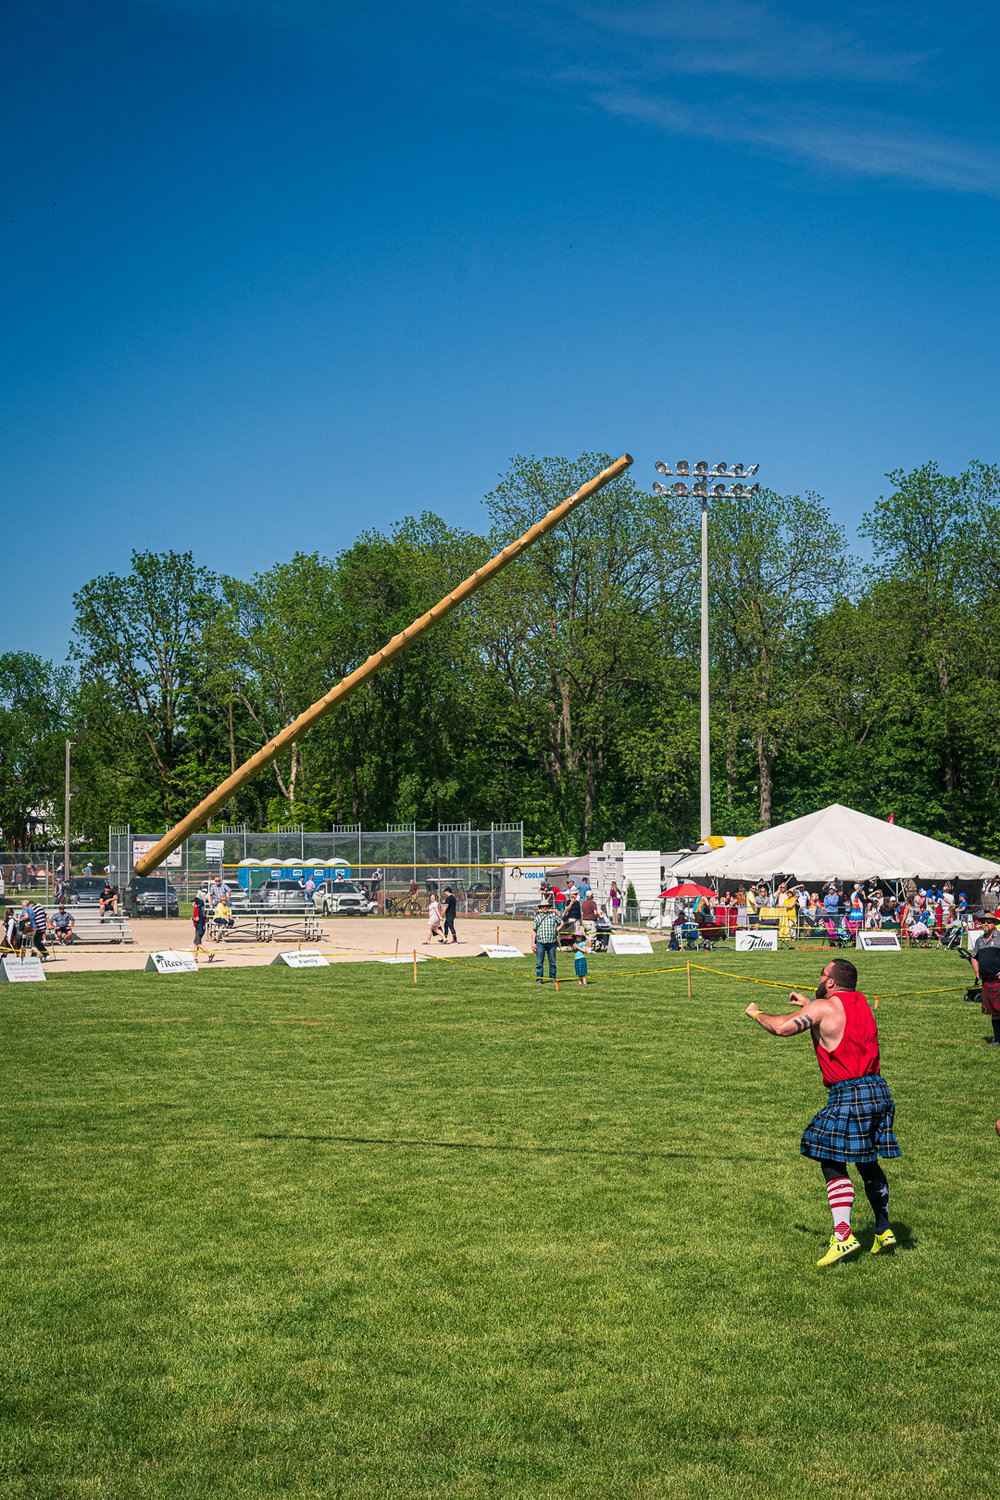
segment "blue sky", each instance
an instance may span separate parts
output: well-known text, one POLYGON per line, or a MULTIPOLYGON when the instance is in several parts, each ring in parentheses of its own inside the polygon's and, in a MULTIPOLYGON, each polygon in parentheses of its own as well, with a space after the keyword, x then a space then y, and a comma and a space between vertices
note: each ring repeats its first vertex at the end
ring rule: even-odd
POLYGON ((360 530, 429 508, 473 530, 485 521, 479 502, 511 455, 632 451, 643 486, 657 457, 760 462, 760 480, 783 492, 818 490, 849 529, 884 488, 884 471, 934 458, 948 471, 999 457, 997 440, 1000 163, 995 87, 998 26, 980 4, 766 4, 753 0, 645 0, 617 5, 564 0, 341 4, 317 0, 6 0, 2 90, 6 163, 2 222, 2 487, 7 561, 0 647, 63 657, 72 621, 72 591, 98 572, 126 570, 132 547, 191 549, 204 564, 245 575, 299 550, 340 551, 360 530))

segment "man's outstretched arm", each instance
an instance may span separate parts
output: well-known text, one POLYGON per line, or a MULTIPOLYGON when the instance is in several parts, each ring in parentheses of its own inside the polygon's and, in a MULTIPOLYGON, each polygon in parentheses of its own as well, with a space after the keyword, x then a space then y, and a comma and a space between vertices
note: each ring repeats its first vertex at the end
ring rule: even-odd
POLYGON ((755 1020, 766 1030, 773 1035, 780 1037, 791 1037, 802 1033, 821 1023, 827 1006, 821 1000, 810 1003, 803 998, 795 994, 794 999, 805 1006, 801 1012, 775 1016, 767 1015, 753 1002, 746 1007, 746 1015, 755 1020))

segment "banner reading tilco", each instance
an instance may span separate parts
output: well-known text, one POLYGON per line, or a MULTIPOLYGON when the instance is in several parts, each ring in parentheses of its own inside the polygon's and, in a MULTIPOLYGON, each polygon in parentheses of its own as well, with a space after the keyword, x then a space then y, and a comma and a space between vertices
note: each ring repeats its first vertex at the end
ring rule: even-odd
POLYGON ((778 932, 774 930, 751 930, 741 929, 735 933, 735 952, 778 951, 778 932))

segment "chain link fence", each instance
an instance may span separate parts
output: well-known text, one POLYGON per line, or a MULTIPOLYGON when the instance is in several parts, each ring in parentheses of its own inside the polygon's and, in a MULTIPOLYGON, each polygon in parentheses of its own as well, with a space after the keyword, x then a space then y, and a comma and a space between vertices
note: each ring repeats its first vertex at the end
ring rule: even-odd
MULTIPOLYGON (((240 863, 254 859, 272 875, 298 878, 308 864, 344 861, 350 867, 350 879, 367 887, 385 914, 426 909, 428 898, 450 885, 459 897, 459 911, 498 914, 501 910, 503 859, 523 859, 523 823, 496 823, 480 830, 468 824, 439 825, 435 830, 419 830, 414 823, 367 831, 356 825, 336 826, 326 831, 311 831, 298 824, 261 832, 229 824, 192 835, 149 879, 163 882, 168 906, 190 901, 199 888, 220 872, 231 886, 240 883, 240 863)), ((106 849, 96 850, 71 849, 68 876, 71 881, 108 879, 124 893, 133 879, 135 862, 163 833, 134 830, 130 825, 111 825, 106 849)), ((65 877, 62 851, 0 851, 0 864, 6 900, 32 898, 48 904, 54 901, 65 877)))

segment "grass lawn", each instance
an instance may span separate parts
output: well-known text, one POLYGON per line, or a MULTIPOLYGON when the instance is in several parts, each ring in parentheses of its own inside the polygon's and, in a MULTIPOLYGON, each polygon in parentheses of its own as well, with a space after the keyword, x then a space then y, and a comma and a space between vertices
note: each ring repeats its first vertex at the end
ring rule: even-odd
MULTIPOLYGON (((798 1153, 800 1129, 825 1099, 808 1036, 777 1042, 741 1014, 750 997, 780 1012, 784 995, 739 981, 738 973, 814 985, 823 954, 704 955, 728 975, 695 972, 689 1001, 683 973, 638 973, 672 961, 661 949, 653 960, 591 958, 592 985, 536 988, 526 963, 478 961, 401 967, 364 964, 301 972, 255 969, 165 978, 143 974, 54 976, 44 985, 0 986, 3 1062, 0 1491, 7 1500, 83 1497, 433 1496, 982 1497, 1000 1492, 997 1263, 1000 1054, 982 1044, 990 1026, 959 992, 883 999, 877 1012, 903 1158, 888 1165, 898 1254, 871 1258, 872 1217, 860 1189, 853 1219, 867 1253, 851 1263, 816 1269, 832 1228, 820 1170, 798 1153)), ((859 956, 868 994, 966 984, 969 967, 948 953, 859 956)))

